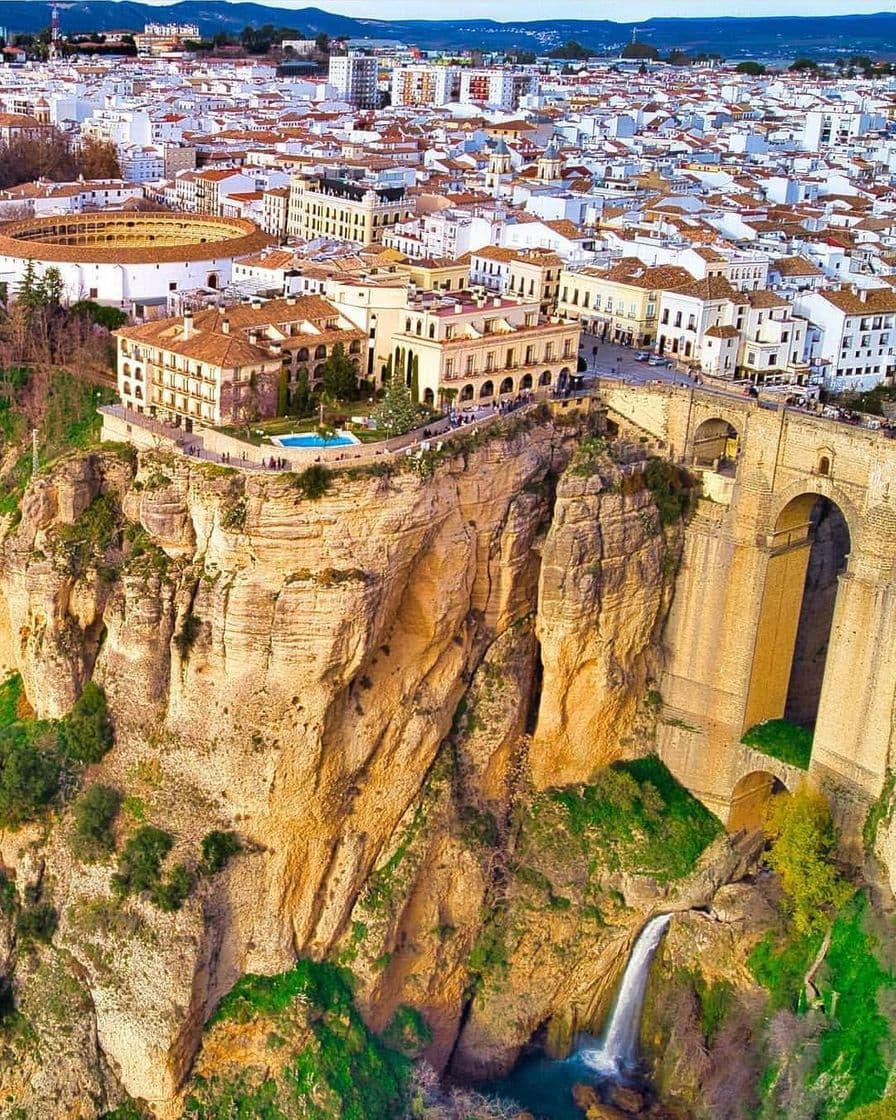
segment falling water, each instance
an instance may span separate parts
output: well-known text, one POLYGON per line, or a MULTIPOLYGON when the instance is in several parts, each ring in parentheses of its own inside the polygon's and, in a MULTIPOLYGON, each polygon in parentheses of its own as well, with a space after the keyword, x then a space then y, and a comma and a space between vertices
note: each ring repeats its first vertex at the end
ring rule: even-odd
POLYGON ((667 914, 653 918, 643 929, 636 942, 624 972, 603 1040, 583 1039, 575 1053, 565 1060, 553 1060, 534 1056, 524 1060, 505 1078, 486 1085, 484 1091, 506 1100, 511 1100, 536 1116, 556 1120, 581 1120, 581 1110, 573 1103, 572 1092, 575 1085, 590 1081, 600 1087, 637 1080, 638 1039, 641 1015, 651 961, 671 917, 667 914))
POLYGON ((633 1069, 637 1061, 637 1047, 642 1007, 649 975, 650 963, 672 915, 664 914, 653 918, 644 927, 634 947, 626 967, 603 1040, 598 1047, 580 1049, 578 1057, 585 1066, 608 1078, 617 1077, 633 1069))

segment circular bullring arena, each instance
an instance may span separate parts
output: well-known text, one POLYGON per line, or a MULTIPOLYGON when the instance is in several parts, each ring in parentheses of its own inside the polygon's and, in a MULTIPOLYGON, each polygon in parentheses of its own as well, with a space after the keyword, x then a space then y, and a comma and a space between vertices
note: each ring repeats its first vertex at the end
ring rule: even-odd
POLYGON ((0 278, 13 293, 31 263, 38 275, 51 266, 61 273, 67 300, 93 299, 142 316, 159 312, 173 293, 201 288, 218 289, 230 282, 233 258, 256 252, 271 242, 250 220, 194 214, 136 211, 106 211, 16 220, 0 224, 0 278))

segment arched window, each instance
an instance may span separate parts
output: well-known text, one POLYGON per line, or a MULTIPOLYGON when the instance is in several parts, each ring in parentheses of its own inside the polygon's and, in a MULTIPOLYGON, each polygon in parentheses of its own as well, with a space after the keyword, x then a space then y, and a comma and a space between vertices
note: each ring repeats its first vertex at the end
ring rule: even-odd
POLYGON ((354 340, 350 343, 349 350, 349 354, 359 354, 361 350, 361 345, 359 340, 354 340))
POLYGON ((315 359, 325 359, 327 355, 326 346, 320 344, 315 350, 315 359))
POLYGON ((819 475, 828 476, 830 473, 831 462, 828 455, 821 455, 819 459, 817 472, 819 475))
POLYGON ((309 359, 309 352, 308 348, 302 347, 297 352, 296 358, 298 362, 307 362, 309 359))

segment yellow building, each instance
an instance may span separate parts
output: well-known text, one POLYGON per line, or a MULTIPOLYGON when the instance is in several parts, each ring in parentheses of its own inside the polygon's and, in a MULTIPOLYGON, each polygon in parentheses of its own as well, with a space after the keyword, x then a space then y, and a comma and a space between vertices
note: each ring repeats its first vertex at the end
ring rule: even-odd
POLYGON ((460 292, 468 287, 469 277, 466 263, 450 259, 423 258, 425 259, 408 259, 403 262, 396 262, 395 269, 399 274, 406 275, 419 291, 451 291, 460 292))
POLYGON ((409 302, 401 328, 393 335, 391 360, 392 376, 402 376, 423 403, 434 404, 441 399, 455 399, 462 402, 508 398, 528 390, 567 386, 576 372, 580 331, 579 324, 541 316, 538 303, 497 297, 488 298, 465 292, 448 297, 422 293, 409 302))
POLYGON ((375 188, 367 184, 346 178, 298 175, 292 180, 289 199, 287 231, 290 237, 309 239, 330 238, 366 245, 380 242, 384 233, 398 223, 410 220, 413 215, 413 201, 407 197, 404 187, 375 188))
POLYGON ((638 258, 623 258, 609 270, 587 268, 577 271, 566 269, 560 275, 557 309, 559 314, 576 319, 593 333, 605 340, 636 347, 651 347, 656 340, 660 298, 664 291, 674 291, 693 283, 693 277, 685 270, 676 266, 646 267, 638 258))

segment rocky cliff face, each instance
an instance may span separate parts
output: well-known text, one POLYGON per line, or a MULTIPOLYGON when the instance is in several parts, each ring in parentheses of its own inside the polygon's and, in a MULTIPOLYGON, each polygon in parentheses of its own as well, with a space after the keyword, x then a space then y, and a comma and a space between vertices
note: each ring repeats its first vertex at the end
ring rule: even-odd
MULTIPOLYGON (((138 460, 110 451, 68 459, 30 486, 0 564, 0 650, 39 716, 63 715, 92 675, 105 689, 116 730, 116 746, 83 780, 116 786, 125 796, 119 831, 150 821, 174 835, 173 860, 196 861, 203 836, 213 829, 236 830, 244 849, 221 874, 202 880, 179 913, 165 914, 138 898, 113 906, 108 895, 111 863, 84 864, 72 857, 67 811, 46 828, 0 835, 0 855, 22 891, 34 860, 60 919, 56 937, 31 965, 19 952, 15 981, 22 1008, 67 977, 67 998, 86 1037, 63 1047, 51 1023, 16 1043, 20 1069, 0 1063, 0 1084, 31 1116, 92 1115, 124 1091, 173 1117, 208 1014, 241 974, 284 970, 297 955, 341 955, 361 976, 361 1000, 374 1027, 403 1002, 422 1008, 434 1032, 429 1058, 474 1074, 505 1068, 534 1030, 565 1015, 569 1030, 594 1016, 618 971, 618 954, 652 904, 632 883, 618 882, 619 912, 601 953, 559 904, 525 929, 518 911, 494 984, 488 960, 488 913, 507 906, 507 872, 519 826, 515 808, 532 790, 587 778, 596 767, 646 748, 650 728, 640 701, 653 669, 677 543, 676 532, 662 531, 651 496, 604 458, 592 469, 567 470, 579 433, 544 421, 472 443, 452 456, 409 469, 337 477, 321 500, 309 501, 291 478, 251 476, 149 453, 138 460), (23 1082, 21 1069, 44 1069, 56 1087, 23 1082)), ((725 852, 714 870, 681 895, 681 906, 706 898, 738 861, 725 852)))

